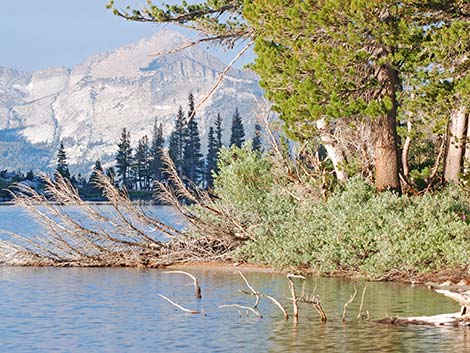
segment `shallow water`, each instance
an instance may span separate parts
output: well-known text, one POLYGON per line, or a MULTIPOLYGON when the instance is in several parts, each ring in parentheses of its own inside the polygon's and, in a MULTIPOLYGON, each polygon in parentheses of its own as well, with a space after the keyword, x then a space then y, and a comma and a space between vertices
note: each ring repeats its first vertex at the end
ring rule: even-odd
MULTIPOLYGON (((24 208, 4 204, 0 206, 0 239, 7 237, 1 233, 2 230, 12 232, 26 236, 40 236, 44 231, 36 220, 24 208)), ((183 229, 186 225, 184 221, 179 216, 175 209, 165 206, 149 206, 143 208, 148 215, 156 216, 163 223, 171 225, 177 229, 183 229)), ((72 206, 64 206, 60 208, 75 219, 79 223, 92 229, 96 228, 80 207, 72 206)), ((103 214, 108 215, 112 214, 113 208, 108 205, 105 204, 93 206, 103 214)), ((164 235, 156 233, 152 233, 152 229, 149 229, 149 234, 158 238, 164 239, 164 235)), ((112 231, 113 228, 104 224, 100 224, 104 229, 112 231)), ((140 229, 145 229, 145 225, 140 225, 137 221, 133 220, 140 229)), ((43 207, 39 206, 42 212, 49 214, 43 207)))
MULTIPOLYGON (((123 269, 27 268, 0 267, 0 352, 326 352, 470 352, 470 330, 462 328, 400 327, 377 324, 371 321, 354 321, 358 312, 363 283, 352 282, 340 279, 308 279, 306 289, 311 292, 315 289, 328 316, 328 322, 321 325, 315 311, 310 306, 301 306, 299 322, 296 326, 292 320, 285 321, 280 311, 270 303, 262 300, 260 305, 261 319, 237 310, 217 307, 224 304, 253 305, 254 298, 241 294, 238 289, 244 289, 244 284, 234 268, 223 270, 196 268, 188 270, 199 278, 203 293, 202 301, 193 297, 193 290, 186 276, 166 274, 159 270, 123 269), (158 292, 189 308, 203 311, 205 315, 192 315, 181 312, 159 297, 158 292), (342 307, 354 290, 354 285, 359 290, 356 299, 349 307, 347 324, 341 321, 342 307)), ((369 283, 365 299, 364 312, 368 311, 372 321, 390 315, 426 315, 458 311, 458 306, 452 301, 419 286, 415 287, 396 283, 369 283)), ((256 288, 279 299, 291 311, 287 297, 289 292, 285 276, 273 273, 246 272, 246 277, 256 288)), ((38 228, 29 218, 14 208, 0 207, 0 227, 19 232, 37 232, 38 228)))
MULTIPOLYGON (((342 308, 356 284, 361 292, 362 284, 336 279, 322 279, 318 281, 317 290, 329 319, 326 324, 320 324, 318 317, 311 307, 301 306, 298 326, 291 320, 285 321, 280 311, 268 302, 262 301, 260 307, 263 318, 240 316, 238 310, 217 308, 219 305, 237 303, 252 306, 253 298, 242 295, 238 290, 245 287, 235 270, 221 270, 195 268, 189 271, 199 277, 202 285, 203 297, 201 301, 193 297, 193 289, 185 276, 166 274, 158 270, 120 269, 0 268, 0 333, 1 351, 10 352, 287 352, 364 352, 368 351, 387 352, 465 352, 470 349, 470 332, 466 329, 422 327, 396 327, 364 321, 352 321, 357 314, 360 300, 358 296, 349 309, 348 322, 344 325, 341 320, 342 308), (181 312, 159 297, 158 292, 191 309, 203 310, 206 315, 192 315, 181 312)), ((369 283, 364 307, 373 320, 388 315, 423 315, 459 310, 454 303, 424 288, 388 283, 369 283)), ((250 272, 245 275, 255 287, 278 298, 288 307, 288 287, 284 275, 250 272)), ((315 287, 316 279, 308 279, 307 288, 311 290, 315 287)))

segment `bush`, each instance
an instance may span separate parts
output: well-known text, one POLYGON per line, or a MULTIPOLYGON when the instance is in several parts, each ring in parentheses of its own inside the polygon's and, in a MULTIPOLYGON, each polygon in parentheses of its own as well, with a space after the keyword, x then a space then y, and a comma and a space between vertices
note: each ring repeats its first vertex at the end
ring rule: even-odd
POLYGON ((454 186, 435 193, 422 196, 398 196, 389 192, 377 193, 374 188, 358 178, 352 179, 329 197, 326 202, 308 194, 308 184, 299 185, 289 180, 278 169, 272 157, 252 152, 248 147, 225 149, 221 154, 220 172, 216 179, 215 192, 219 198, 217 204, 225 210, 229 210, 242 226, 249 230, 253 237, 238 250, 236 256, 241 260, 271 265, 277 267, 297 266, 306 267, 323 272, 342 271, 360 272, 371 278, 379 278, 397 270, 403 273, 413 274, 470 264, 470 207, 466 194, 454 186))

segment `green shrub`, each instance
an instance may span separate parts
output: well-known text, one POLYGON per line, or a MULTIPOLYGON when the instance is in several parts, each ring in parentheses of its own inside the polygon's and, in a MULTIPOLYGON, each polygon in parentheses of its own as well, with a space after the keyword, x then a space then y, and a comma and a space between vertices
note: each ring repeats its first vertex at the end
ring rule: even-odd
POLYGON ((470 207, 466 193, 454 186, 435 193, 422 196, 398 196, 389 192, 378 193, 361 179, 354 178, 324 201, 311 196, 306 185, 299 185, 288 180, 269 156, 253 153, 247 147, 223 150, 221 154, 220 172, 216 180, 215 189, 219 206, 230 211, 245 228, 255 236, 237 251, 236 256, 241 260, 272 265, 276 267, 297 266, 307 267, 325 272, 341 270, 359 272, 371 278, 378 278, 397 270, 403 273, 413 274, 470 264, 470 207))

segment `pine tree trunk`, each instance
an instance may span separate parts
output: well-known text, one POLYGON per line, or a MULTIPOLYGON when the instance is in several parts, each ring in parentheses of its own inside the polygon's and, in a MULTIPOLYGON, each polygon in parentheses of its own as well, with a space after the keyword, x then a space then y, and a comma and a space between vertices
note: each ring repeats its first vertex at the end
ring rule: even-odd
POLYGON ((346 161, 344 152, 334 137, 329 133, 325 119, 321 119, 316 121, 317 129, 318 129, 322 144, 325 148, 330 159, 332 161, 336 176, 338 180, 342 182, 348 180, 348 174, 344 169, 346 161))
POLYGON ((463 106, 451 113, 448 129, 447 148, 444 167, 444 181, 449 182, 458 183, 462 165, 462 158, 464 150, 464 138, 467 121, 467 111, 465 106, 463 106))
POLYGON ((397 103, 395 95, 400 85, 398 73, 395 69, 388 67, 382 67, 378 75, 378 78, 385 95, 390 99, 392 105, 388 112, 375 120, 372 129, 374 150, 375 172, 375 183, 377 190, 381 191, 390 190, 401 194, 401 188, 399 176, 400 162, 398 148, 398 140, 396 119, 397 117, 397 103))

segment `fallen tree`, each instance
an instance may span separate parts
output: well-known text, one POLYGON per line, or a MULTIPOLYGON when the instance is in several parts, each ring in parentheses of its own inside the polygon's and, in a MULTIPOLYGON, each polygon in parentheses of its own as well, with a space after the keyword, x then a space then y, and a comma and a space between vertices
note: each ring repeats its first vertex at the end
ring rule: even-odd
POLYGON ((405 325, 417 325, 440 326, 451 326, 455 327, 462 326, 470 326, 470 313, 468 313, 468 309, 470 306, 470 287, 466 282, 462 281, 457 284, 453 284, 450 282, 445 282, 441 284, 428 283, 428 287, 438 293, 458 302, 461 306, 461 312, 441 314, 430 316, 402 317, 387 317, 376 322, 384 324, 405 325))
POLYGON ((167 160, 169 167, 168 171, 171 177, 171 186, 159 183, 156 198, 175 208, 190 226, 189 230, 181 231, 167 224, 130 200, 126 191, 116 188, 104 174, 98 175, 97 186, 108 201, 111 210, 81 200, 77 191, 68 180, 58 175, 54 180, 45 176, 45 192, 42 194, 24 184, 18 184, 13 195, 14 204, 21 207, 29 213, 40 226, 37 235, 23 235, 0 230, 4 237, 0 241, 0 264, 18 266, 74 266, 87 267, 94 266, 107 267, 111 266, 160 267, 176 263, 202 261, 229 261, 231 252, 249 237, 242 232, 243 228, 221 210, 216 208, 210 196, 204 191, 188 187, 177 175, 171 162, 167 160), (224 219, 225 227, 202 220, 187 207, 182 204, 181 199, 189 201, 208 213, 216 215, 219 220, 224 219))

